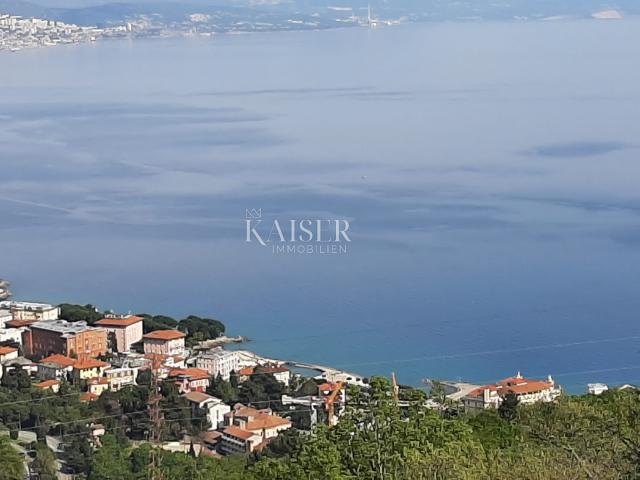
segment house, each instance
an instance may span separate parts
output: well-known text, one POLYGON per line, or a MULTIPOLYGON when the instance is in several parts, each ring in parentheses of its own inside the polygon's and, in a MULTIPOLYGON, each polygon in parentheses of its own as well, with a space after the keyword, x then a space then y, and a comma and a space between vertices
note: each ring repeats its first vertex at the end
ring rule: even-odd
POLYGON ((19 345, 23 344, 22 343, 22 330, 15 328, 0 328, 0 342, 4 343, 9 342, 19 345))
POLYGON ((13 316, 9 310, 4 310, 0 309, 0 342, 12 342, 20 345, 22 341, 21 330, 14 328, 7 328, 7 323, 13 321, 13 316))
POLYGON ((73 374, 74 380, 86 380, 97 377, 102 377, 106 369, 110 367, 110 363, 95 359, 83 359, 75 362, 73 366, 73 374))
POLYGON ((180 393, 187 393, 193 391, 204 392, 210 384, 210 378, 208 372, 204 370, 196 368, 178 368, 170 370, 168 377, 169 379, 173 379, 178 386, 180 393))
POLYGON ((608 386, 606 384, 600 383, 592 383, 587 385, 588 389, 588 393, 594 395, 600 395, 605 392, 609 390, 608 386))
POLYGON ((81 359, 86 358, 94 358, 107 352, 107 331, 102 328, 89 326, 84 322, 68 322, 64 320, 55 320, 53 321, 40 321, 33 323, 23 332, 22 341, 26 355, 30 357, 41 357, 55 353, 68 356, 76 356, 81 359))
POLYGON ((90 402, 95 401, 99 399, 99 396, 91 393, 92 392, 84 392, 79 396, 80 401, 85 402, 90 402))
POLYGON ((0 346, 0 365, 8 361, 17 359, 19 355, 19 352, 17 348, 5 346, 0 346))
POLYGON ((471 391, 461 399, 462 404, 467 411, 475 411, 490 408, 498 408, 502 403, 507 395, 511 394, 515 395, 519 403, 524 404, 530 404, 540 402, 553 402, 561 393, 561 388, 557 386, 550 375, 546 381, 523 378, 519 371, 516 376, 507 378, 494 384, 482 386, 471 391))
POLYGON ((19 369, 26 371, 30 376, 34 376, 37 372, 37 364, 28 359, 20 356, 15 359, 11 360, 7 360, 3 365, 4 372, 7 372, 12 370, 19 369))
POLYGON ((196 367, 206 370, 211 376, 216 378, 219 376, 225 380, 229 380, 231 373, 237 371, 239 367, 239 356, 237 352, 233 351, 226 351, 220 348, 202 354, 196 357, 196 367))
POLYGON ((73 366, 77 361, 67 356, 56 354, 44 358, 38 362, 37 369, 37 377, 42 380, 68 378, 68 374, 73 371, 73 366))
POLYGON ((38 321, 45 320, 58 320, 60 313, 60 308, 49 304, 28 302, 6 301, 2 301, 0 304, 0 309, 9 310, 13 320, 34 320, 38 321))
POLYGON ((270 409, 257 409, 240 404, 236 404, 230 412, 225 415, 225 427, 220 444, 221 453, 229 454, 251 452, 264 446, 272 439, 278 436, 280 432, 291 428, 291 421, 273 414, 270 409))
POLYGON ((139 342, 143 337, 143 318, 136 316, 120 316, 110 315, 98 321, 94 324, 107 330, 109 339, 109 344, 118 352, 129 352, 133 344, 139 342))
POLYGON ((42 390, 49 390, 53 392, 54 393, 58 393, 60 388, 60 382, 59 380, 49 379, 51 380, 46 380, 36 384, 34 386, 42 390))
POLYGON ((239 381, 242 382, 249 380, 252 374, 266 374, 271 375, 279 382, 285 385, 289 384, 291 377, 291 373, 289 369, 275 365, 269 365, 261 365, 253 367, 244 367, 238 371, 239 381))
POLYGON ((210 430, 215 430, 224 425, 225 416, 223 416, 231 411, 231 407, 223 402, 219 399, 208 394, 196 391, 192 391, 184 395, 184 397, 192 406, 193 410, 199 409, 205 411, 210 425, 210 430))
POLYGON ((258 446, 262 443, 263 439, 261 435, 245 430, 235 426, 228 426, 223 430, 221 438, 219 442, 219 448, 221 452, 228 455, 250 453, 258 449, 258 446))
POLYGON ((203 445, 205 447, 201 452, 205 454, 215 452, 217 451, 217 448, 222 436, 222 432, 216 431, 208 431, 201 433, 200 437, 203 445))
POLYGON ((124 366, 118 368, 112 367, 105 370, 105 377, 108 382, 110 390, 116 392, 126 386, 136 385, 136 379, 138 374, 139 368, 135 367, 124 366))
POLYGON ((109 383, 106 377, 95 377, 87 380, 87 390, 92 394, 99 396, 105 391, 109 390, 109 383))
POLYGON ((13 320, 13 315, 12 315, 10 310, 6 309, 0 309, 0 328, 5 328, 7 322, 13 320))
POLYGON ((147 354, 178 355, 184 355, 185 351, 185 334, 177 330, 157 330, 143 335, 144 353, 147 354))

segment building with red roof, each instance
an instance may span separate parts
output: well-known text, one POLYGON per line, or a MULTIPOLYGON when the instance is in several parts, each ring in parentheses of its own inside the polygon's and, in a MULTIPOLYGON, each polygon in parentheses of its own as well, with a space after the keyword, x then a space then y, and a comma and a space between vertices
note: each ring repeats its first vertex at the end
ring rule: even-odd
POLYGON ((0 346, 0 363, 4 363, 6 361, 14 360, 18 358, 19 354, 18 349, 13 347, 5 346, 0 346))
POLYGON ((54 354, 44 358, 38 362, 37 369, 37 377, 42 380, 64 378, 73 371, 73 366, 76 362, 76 360, 66 356, 58 354, 54 354))
POLYGON ((133 344, 142 340, 143 334, 143 318, 136 316, 118 316, 112 315, 97 321, 96 325, 105 329, 108 333, 110 343, 113 349, 119 352, 129 352, 133 344))
POLYGON ((51 379, 50 380, 46 380, 36 384, 34 386, 42 390, 49 390, 55 393, 58 393, 60 388, 60 380, 51 379))
POLYGON ((291 428, 291 422, 286 419, 272 413, 271 409, 256 409, 237 403, 230 412, 224 415, 226 427, 220 442, 220 448, 223 453, 228 454, 251 452, 261 448, 283 431, 291 428))
POLYGON ((177 368, 169 371, 168 378, 174 380, 177 385, 178 385, 180 393, 188 393, 193 391, 200 392, 204 392, 210 384, 210 377, 207 371, 197 368, 177 368))
POLYGON ((145 354, 178 355, 183 355, 185 351, 185 340, 186 334, 177 330, 157 330, 152 332, 148 333, 143 336, 144 350, 145 354))
POLYGON ((73 374, 75 380, 86 380, 97 377, 102 377, 107 369, 111 366, 109 363, 95 359, 82 359, 75 362, 73 366, 73 374))
POLYGON ((498 408, 507 396, 511 394, 515 396, 520 404, 530 404, 540 402, 553 402, 561 393, 561 389, 555 382, 551 376, 544 380, 529 379, 525 378, 518 372, 516 376, 507 378, 499 381, 494 384, 485 385, 472 390, 465 396, 461 400, 463 405, 468 411, 479 410, 490 408, 498 408))

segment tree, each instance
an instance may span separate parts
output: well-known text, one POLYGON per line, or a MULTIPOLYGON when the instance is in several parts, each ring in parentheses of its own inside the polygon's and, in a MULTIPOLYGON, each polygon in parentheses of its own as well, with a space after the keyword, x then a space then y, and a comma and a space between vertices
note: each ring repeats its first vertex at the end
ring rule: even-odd
POLYGON ((179 330, 187 334, 187 342, 190 344, 194 344, 198 342, 217 338, 225 332, 225 325, 221 322, 215 319, 203 318, 194 315, 190 315, 179 322, 178 327, 179 330))
POLYGON ((143 318, 143 329, 144 333, 148 333, 153 331, 160 330, 174 329, 178 326, 178 321, 171 317, 160 315, 153 316, 148 314, 143 313, 137 315, 143 318))
POLYGON ((25 477, 25 466, 23 457, 14 447, 8 437, 0 436, 0 477, 3 480, 23 480, 25 477))
POLYGON ((34 462, 32 464, 32 468, 39 476, 39 480, 56 480, 58 469, 55 456, 54 454, 44 442, 38 442, 35 448, 36 454, 34 462))
POLYGON ((210 385, 207 389, 207 393, 222 400, 225 403, 234 403, 238 401, 238 391, 232 386, 230 382, 225 380, 219 375, 215 378, 214 378, 210 385))
POLYGON ((2 378, 1 385, 10 389, 22 391, 28 391, 31 387, 31 380, 29 375, 26 371, 21 368, 17 367, 5 373, 2 378))
POLYGON ((60 307, 61 310, 60 314, 60 318, 71 322, 84 321, 91 325, 95 324, 95 322, 103 318, 103 313, 99 311, 97 307, 89 304, 82 306, 83 305, 67 304, 61 304, 60 307))
POLYGON ((519 401, 515 393, 509 392, 504 398, 498 409, 500 416, 504 419, 512 421, 517 417, 517 409, 519 401))

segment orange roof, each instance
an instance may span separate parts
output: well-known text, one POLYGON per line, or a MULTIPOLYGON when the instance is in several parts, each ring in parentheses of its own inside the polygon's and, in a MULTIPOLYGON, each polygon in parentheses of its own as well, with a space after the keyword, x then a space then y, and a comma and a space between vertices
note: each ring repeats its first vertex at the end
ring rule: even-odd
POLYGON ((209 373, 205 370, 197 368, 176 368, 170 370, 168 376, 171 377, 187 377, 191 380, 197 380, 202 379, 209 378, 209 373))
POLYGON ((253 433, 235 426, 230 426, 225 428, 223 432, 225 434, 240 438, 244 440, 248 440, 256 434, 253 433))
POLYGON ((144 339, 158 340, 162 340, 167 341, 186 337, 186 334, 177 330, 158 330, 148 333, 143 336, 144 339))
POLYGON ((267 373, 265 374, 282 373, 289 372, 288 368, 283 367, 271 366, 267 366, 263 367, 258 367, 258 373, 267 373))
POLYGON ((46 389, 51 387, 55 385, 59 385, 61 381, 57 380, 46 380, 34 385, 36 386, 35 387, 43 389, 46 389))
POLYGON ((11 320, 6 322, 6 325, 11 328, 18 328, 25 327, 37 322, 37 320, 24 320, 14 319, 16 320, 11 320))
POLYGON ((251 431, 259 431, 263 429, 275 428, 280 426, 291 425, 290 421, 276 415, 261 414, 254 420, 247 422, 244 429, 251 431))
POLYGON ((80 400, 83 401, 94 401, 98 399, 100 397, 99 396, 89 392, 85 392, 80 395, 80 400))
POLYGON ((254 367, 248 366, 250 367, 245 367, 239 370, 238 374, 243 376, 252 375, 254 371, 254 367))
POLYGON ((550 382, 519 377, 511 377, 500 381, 495 384, 485 385, 470 392, 467 396, 477 397, 482 396, 484 390, 489 390, 498 393, 498 395, 503 396, 512 393, 519 395, 534 393, 550 389, 554 387, 554 384, 550 382))
POLYGON ((49 363, 58 365, 59 368, 64 368, 72 366, 76 363, 76 360, 66 356, 58 354, 54 354, 39 360, 41 364, 49 363))
POLYGON ((96 322, 96 325, 104 326, 119 327, 126 327, 143 321, 143 317, 133 316, 129 316, 122 318, 104 318, 96 322))
POLYGON ((18 349, 13 347, 6 346, 2 346, 1 348, 0 346, 0 355, 4 355, 16 352, 18 351, 18 349))
POLYGON ((106 367, 110 367, 110 364, 96 359, 89 358, 87 359, 79 360, 74 363, 74 369, 81 370, 86 369, 106 367))

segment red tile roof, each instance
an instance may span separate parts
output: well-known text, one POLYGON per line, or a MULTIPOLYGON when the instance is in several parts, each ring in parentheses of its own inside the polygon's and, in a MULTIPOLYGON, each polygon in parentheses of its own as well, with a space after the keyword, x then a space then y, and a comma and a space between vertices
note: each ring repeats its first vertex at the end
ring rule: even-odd
POLYGON ((478 397, 482 396, 484 390, 489 390, 497 393, 501 396, 504 396, 510 393, 521 395, 538 392, 550 389, 554 387, 554 384, 550 382, 519 377, 511 377, 500 381, 495 384, 485 385, 470 392, 467 396, 478 397))
POLYGON ((95 359, 87 359, 79 360, 74 363, 74 369, 81 370, 94 368, 109 367, 111 364, 95 359))
POLYGON ((246 423, 245 429, 251 431, 260 431, 264 429, 268 429, 283 426, 291 425, 290 421, 276 415, 261 414, 253 420, 246 423))
POLYGON ((158 340, 162 340, 167 341, 186 337, 185 333, 175 330, 158 330, 148 333, 143 336, 144 339, 158 340))
POLYGON ((6 325, 11 328, 18 328, 25 327, 37 322, 37 320, 24 320, 14 319, 16 320, 11 320, 6 322, 6 325))
POLYGON ((34 385, 36 386, 35 387, 43 389, 46 389, 51 387, 55 385, 59 385, 61 381, 57 380, 46 380, 34 385))
POLYGON ((13 347, 7 346, 1 346, 0 349, 0 355, 5 355, 19 351, 18 350, 18 349, 13 347))
POLYGON ((176 368, 170 370, 168 376, 171 377, 187 377, 191 380, 196 380, 205 379, 210 377, 209 373, 205 370, 197 368, 176 368))
POLYGON ((100 397, 99 396, 89 392, 85 392, 80 395, 80 400, 83 401, 94 401, 98 399, 100 397))
POLYGON ((97 321, 96 324, 97 325, 105 327, 126 327, 143 321, 143 317, 133 316, 129 316, 124 318, 105 318, 97 321))
POLYGON ((42 359, 39 363, 43 364, 48 363, 57 365, 60 368, 64 368, 72 366, 76 363, 76 360, 66 356, 58 354, 54 354, 49 356, 42 359))
POLYGON ((222 432, 225 434, 243 439, 244 440, 248 440, 256 434, 252 432, 247 431, 235 426, 229 426, 222 432))

